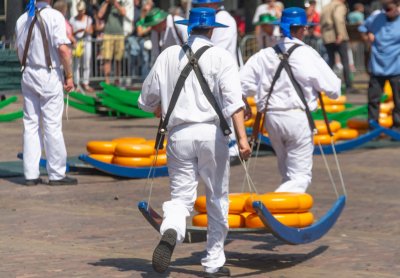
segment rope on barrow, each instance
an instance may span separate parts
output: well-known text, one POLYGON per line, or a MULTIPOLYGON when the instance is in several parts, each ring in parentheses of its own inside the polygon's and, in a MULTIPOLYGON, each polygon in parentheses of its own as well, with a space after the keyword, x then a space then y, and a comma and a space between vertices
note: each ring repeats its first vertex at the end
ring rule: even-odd
POLYGON ((333 138, 331 135, 331 145, 332 147, 335 160, 338 172, 342 187, 343 193, 346 197, 347 195, 347 191, 345 186, 343 177, 340 165, 338 159, 336 151, 333 140, 333 138))
POLYGON ((159 150, 160 146, 160 144, 162 144, 164 143, 160 140, 156 148, 156 152, 154 156, 153 161, 150 168, 147 179, 146 178, 145 188, 147 188, 150 180, 150 187, 148 199, 147 205, 148 205, 147 209, 149 209, 153 186, 154 184, 155 170, 154 168, 156 164, 159 150), (150 177, 152 173, 152 177, 150 179, 150 177))
POLYGON ((328 163, 324 152, 321 144, 319 140, 318 139, 318 144, 320 151, 322 157, 326 168, 327 169, 328 175, 334 190, 337 198, 339 197, 339 196, 338 192, 337 187, 333 178, 333 176, 328 163))

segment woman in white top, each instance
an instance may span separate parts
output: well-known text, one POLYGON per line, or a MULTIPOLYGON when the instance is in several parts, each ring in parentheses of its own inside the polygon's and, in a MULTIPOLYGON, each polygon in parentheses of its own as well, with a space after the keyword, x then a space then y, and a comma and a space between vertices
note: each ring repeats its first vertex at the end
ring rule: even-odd
POLYGON ((85 91, 89 92, 93 92, 95 90, 89 86, 89 82, 92 48, 91 42, 91 38, 93 31, 93 22, 91 17, 85 14, 86 12, 86 5, 84 1, 80 1, 77 5, 78 15, 70 19, 70 23, 73 29, 73 33, 77 42, 83 41, 84 49, 82 56, 78 55, 74 55, 73 65, 74 69, 74 82, 79 88, 80 76, 80 65, 83 61, 83 74, 82 87, 85 91))

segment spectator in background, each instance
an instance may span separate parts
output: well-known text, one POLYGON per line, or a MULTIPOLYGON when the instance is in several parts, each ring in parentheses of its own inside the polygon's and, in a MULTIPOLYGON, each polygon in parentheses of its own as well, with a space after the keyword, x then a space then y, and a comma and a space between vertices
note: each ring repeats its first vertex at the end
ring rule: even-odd
POLYGON ((73 33, 76 41, 77 41, 76 48, 82 48, 83 52, 78 54, 76 50, 75 52, 73 62, 74 80, 75 86, 80 87, 80 66, 82 62, 83 68, 82 89, 89 93, 94 92, 93 88, 89 86, 90 68, 91 64, 92 48, 93 21, 91 17, 85 14, 86 12, 86 5, 84 1, 79 1, 77 7, 78 15, 70 19, 70 23, 73 29, 73 33))
MULTIPOLYGON (((265 14, 269 14, 277 18, 280 18, 284 6, 280 1, 279 3, 274 0, 263 0, 263 4, 259 5, 256 10, 252 21, 255 26, 256 24, 255 30, 255 34, 257 38, 260 38, 265 36, 260 25, 256 25, 260 18, 260 15, 265 14)), ((274 29, 274 36, 279 38, 280 34, 279 27, 276 26, 274 29)))
POLYGON ((314 48, 321 56, 328 64, 329 60, 325 46, 321 37, 320 20, 320 15, 316 9, 316 1, 309 1, 306 5, 307 22, 312 24, 308 28, 303 40, 304 42, 314 48))
POLYGON ((93 5, 92 8, 94 24, 93 37, 96 38, 102 38, 105 26, 105 24, 104 20, 99 18, 98 14, 99 10, 99 8, 97 5, 93 5))
POLYGON ((369 65, 371 74, 369 83, 368 96, 368 119, 378 122, 379 114, 380 101, 385 81, 389 80, 391 86, 393 91, 393 100, 395 106, 392 113, 393 119, 393 129, 400 133, 400 65, 399 61, 400 53, 400 23, 399 0, 382 0, 384 12, 368 17, 364 23, 359 26, 359 31, 363 33, 363 38, 371 44, 371 57, 369 65))
POLYGON ((240 11, 235 10, 231 10, 230 13, 235 20, 236 22, 238 35, 240 39, 241 38, 245 36, 246 28, 246 24, 244 16, 240 13, 240 11))
POLYGON ((347 18, 350 25, 351 24, 362 24, 364 21, 364 5, 361 3, 355 3, 353 7, 354 7, 354 10, 348 14, 347 18))
POLYGON ((278 41, 279 39, 280 38, 274 35, 274 30, 276 26, 272 23, 276 23, 277 18, 267 13, 268 14, 264 14, 260 15, 259 20, 256 24, 256 26, 260 26, 261 27, 261 31, 257 37, 258 50, 268 47, 273 47, 278 41))
POLYGON ((346 0, 332 0, 329 4, 324 7, 321 13, 321 30, 322 36, 328 55, 328 63, 331 68, 333 68, 335 64, 335 53, 339 54, 341 62, 343 66, 343 72, 346 89, 346 93, 350 93, 354 91, 350 74, 349 58, 348 53, 348 44, 349 38, 346 26, 346 20, 347 8, 345 4, 346 0))
POLYGON ((180 7, 182 8, 183 12, 183 17, 186 18, 188 17, 188 12, 190 8, 189 4, 189 0, 180 0, 180 7))
POLYGON ((113 58, 115 61, 115 79, 114 83, 118 86, 120 83, 121 61, 124 55, 125 48, 124 39, 124 18, 127 13, 125 6, 127 5, 127 0, 105 0, 100 8, 98 15, 100 19, 104 19, 105 22, 105 26, 103 39, 102 56, 104 60, 104 67, 105 83, 110 84, 111 64, 113 58))
POLYGON ((314 36, 321 36, 321 32, 319 24, 320 24, 320 15, 316 9, 316 1, 314 0, 312 0, 308 2, 308 5, 306 5, 306 9, 307 19, 308 23, 312 23, 315 24, 309 27, 309 32, 312 32, 314 36))
POLYGON ((57 10, 64 16, 65 20, 67 37, 71 42, 71 46, 73 47, 76 45, 76 41, 74 36, 71 24, 69 22, 66 17, 67 16, 68 6, 66 1, 64 0, 58 0, 58 1, 54 3, 53 7, 56 11, 57 10))
POLYGON ((188 34, 186 29, 184 26, 175 24, 175 21, 184 19, 180 16, 174 16, 158 8, 153 8, 146 16, 146 17, 137 23, 139 25, 143 27, 151 27, 151 41, 152 45, 151 58, 151 64, 153 64, 160 53, 167 48, 173 45, 181 45, 187 41, 188 34))
POLYGON ((150 69, 149 62, 149 50, 144 48, 144 42, 149 39, 149 35, 151 31, 151 27, 145 28, 136 24, 140 19, 144 19, 148 12, 152 9, 153 5, 152 0, 144 2, 142 7, 140 0, 134 0, 134 30, 131 36, 127 37, 127 51, 130 56, 131 61, 130 66, 130 70, 133 77, 141 77, 143 80, 148 73, 150 69))

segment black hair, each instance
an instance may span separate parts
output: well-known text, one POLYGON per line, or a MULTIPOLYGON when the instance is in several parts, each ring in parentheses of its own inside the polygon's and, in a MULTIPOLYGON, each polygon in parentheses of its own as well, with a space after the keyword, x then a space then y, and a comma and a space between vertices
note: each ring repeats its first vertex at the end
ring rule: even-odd
POLYGON ((191 34, 194 35, 207 35, 209 31, 212 28, 194 28, 191 30, 191 34))

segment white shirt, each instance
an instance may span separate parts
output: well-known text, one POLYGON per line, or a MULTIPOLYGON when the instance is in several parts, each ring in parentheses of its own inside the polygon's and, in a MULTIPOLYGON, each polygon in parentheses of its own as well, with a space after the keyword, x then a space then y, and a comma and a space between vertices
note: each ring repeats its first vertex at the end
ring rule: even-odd
MULTIPOLYGON (((44 22, 46 34, 49 44, 49 48, 51 60, 53 67, 60 67, 61 65, 60 59, 58 53, 58 47, 63 44, 71 44, 67 37, 65 19, 61 13, 53 9, 45 2, 38 2, 36 7, 40 8, 47 7, 40 12, 41 16, 44 22)), ((39 23, 37 22, 34 27, 27 57, 27 67, 31 66, 34 67, 42 67, 47 68, 44 49, 43 48, 43 43, 39 27, 39 23)), ((34 17, 29 18, 26 11, 17 21, 15 29, 16 37, 16 45, 18 52, 19 59, 22 61, 24 51, 30 25, 34 17)))
MULTIPOLYGON (((74 33, 79 30, 85 30, 90 26, 92 25, 92 21, 93 21, 91 17, 87 15, 86 14, 83 18, 83 20, 79 20, 75 17, 71 18, 70 21, 69 21, 72 27, 74 33)), ((89 39, 91 38, 91 34, 85 33, 85 31, 80 31, 82 32, 79 32, 74 35, 76 39, 81 39, 85 37, 85 39, 89 39)))
MULTIPOLYGON (((324 92, 331 98, 338 98, 341 93, 341 81, 316 51, 296 38, 292 40, 288 38, 284 38, 278 44, 284 53, 294 44, 302 44, 290 55, 289 62, 294 76, 302 89, 308 105, 311 111, 315 110, 317 107, 318 92, 324 92)), ((250 58, 240 72, 241 83, 243 91, 246 96, 256 95, 257 107, 258 111, 265 111, 265 106, 273 78, 280 62, 280 61, 273 48, 267 48, 261 50, 250 58)), ((280 77, 275 84, 274 88, 268 103, 268 111, 278 110, 305 109, 305 108, 292 84, 286 71, 282 70, 280 77)))
MULTIPOLYGON (((218 47, 212 47, 205 52, 199 60, 199 65, 204 76, 223 113, 224 117, 228 119, 240 108, 244 106, 242 99, 240 85, 238 68, 235 62, 225 49, 218 47)), ((187 56, 183 52, 181 46, 172 46, 161 53, 151 71, 143 83, 142 92, 139 99, 139 107, 146 111, 152 112, 161 104, 163 117, 165 117, 176 82, 182 71, 188 62, 187 56)), ((202 90, 194 72, 191 71, 185 82, 184 86, 180 94, 176 105, 171 115, 168 126, 169 131, 176 126, 187 123, 198 123, 219 122, 219 119, 214 109, 206 98, 202 90)), ((212 42, 207 38, 203 36, 190 36, 188 42, 194 53, 204 45, 213 46, 212 42)))
POLYGON ((184 18, 177 16, 168 15, 167 18, 166 30, 160 34, 155 31, 151 31, 152 51, 152 61, 154 62, 160 53, 167 48, 174 45, 180 45, 186 42, 188 38, 187 29, 186 25, 176 24, 175 23, 176 31, 174 26, 174 21, 183 20, 184 18), (177 34, 176 30, 177 30, 179 34, 177 34))
POLYGON ((215 21, 228 26, 227 28, 214 28, 213 33, 211 40, 215 46, 218 46, 227 50, 231 53, 232 57, 237 61, 237 25, 235 20, 226 10, 221 10, 217 12, 215 21))

